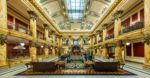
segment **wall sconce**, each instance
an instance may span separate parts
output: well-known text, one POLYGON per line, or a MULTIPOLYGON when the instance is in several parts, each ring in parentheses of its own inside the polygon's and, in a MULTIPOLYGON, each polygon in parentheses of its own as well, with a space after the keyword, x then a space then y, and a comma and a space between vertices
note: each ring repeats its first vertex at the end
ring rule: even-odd
POLYGON ((126 45, 129 46, 131 44, 128 42, 126 42, 126 45))
POLYGON ((26 44, 24 43, 20 43, 21 46, 24 46, 26 44))
POLYGON ((42 48, 45 46, 41 45, 41 49, 42 48))

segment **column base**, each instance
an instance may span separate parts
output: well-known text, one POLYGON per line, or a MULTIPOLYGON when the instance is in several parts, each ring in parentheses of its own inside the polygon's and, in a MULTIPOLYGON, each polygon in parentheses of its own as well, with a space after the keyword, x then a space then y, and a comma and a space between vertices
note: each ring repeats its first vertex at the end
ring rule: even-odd
POLYGON ((7 66, 7 62, 5 61, 0 60, 0 67, 5 66, 7 66))
POLYGON ((144 64, 143 68, 146 69, 150 69, 150 65, 146 65, 144 64))
POLYGON ((52 55, 55 56, 56 54, 55 53, 55 49, 52 50, 52 55))
POLYGON ((102 53, 102 57, 107 58, 108 58, 108 55, 107 50, 108 49, 104 48, 102 53))
POLYGON ((6 57, 7 50, 6 49, 7 47, 5 43, 4 45, 0 45, 0 66, 6 66, 7 64, 7 57, 6 59, 7 55, 6 57))
POLYGON ((36 61, 37 59, 37 51, 36 47, 30 47, 29 52, 30 52, 30 56, 32 60, 32 61, 36 61))
POLYGON ((49 51, 48 48, 45 48, 44 50, 45 56, 48 56, 49 55, 49 51))

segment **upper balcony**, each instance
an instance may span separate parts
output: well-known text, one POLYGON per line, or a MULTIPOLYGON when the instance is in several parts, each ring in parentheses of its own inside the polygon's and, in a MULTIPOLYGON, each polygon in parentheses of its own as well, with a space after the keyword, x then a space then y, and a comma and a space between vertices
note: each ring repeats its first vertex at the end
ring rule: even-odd
POLYGON ((134 31, 140 29, 144 28, 144 23, 142 22, 137 22, 134 24, 129 26, 123 27, 122 28, 120 34, 120 35, 134 31))
POLYGON ((106 34, 108 35, 105 37, 105 41, 106 40, 114 38, 114 33, 110 34, 106 34))

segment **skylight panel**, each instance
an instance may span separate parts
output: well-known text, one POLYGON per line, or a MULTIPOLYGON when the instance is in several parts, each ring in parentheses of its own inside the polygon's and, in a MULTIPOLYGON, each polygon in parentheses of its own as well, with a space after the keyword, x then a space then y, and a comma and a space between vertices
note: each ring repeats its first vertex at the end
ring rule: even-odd
POLYGON ((66 8, 67 8, 67 12, 69 19, 75 20, 82 19, 83 15, 84 17, 85 4, 86 6, 85 0, 65 0, 66 8))

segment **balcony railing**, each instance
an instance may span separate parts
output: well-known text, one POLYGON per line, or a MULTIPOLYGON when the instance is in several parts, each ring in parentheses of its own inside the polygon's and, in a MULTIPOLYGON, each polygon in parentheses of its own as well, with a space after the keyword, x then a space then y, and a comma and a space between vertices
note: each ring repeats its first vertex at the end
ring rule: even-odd
POLYGON ((125 29, 124 27, 120 33, 120 35, 126 33, 139 29, 143 28, 144 27, 144 23, 142 22, 136 22, 134 25, 126 27, 125 29))
POLYGON ((105 41, 106 40, 114 38, 114 34, 109 34, 109 35, 105 37, 105 41))

